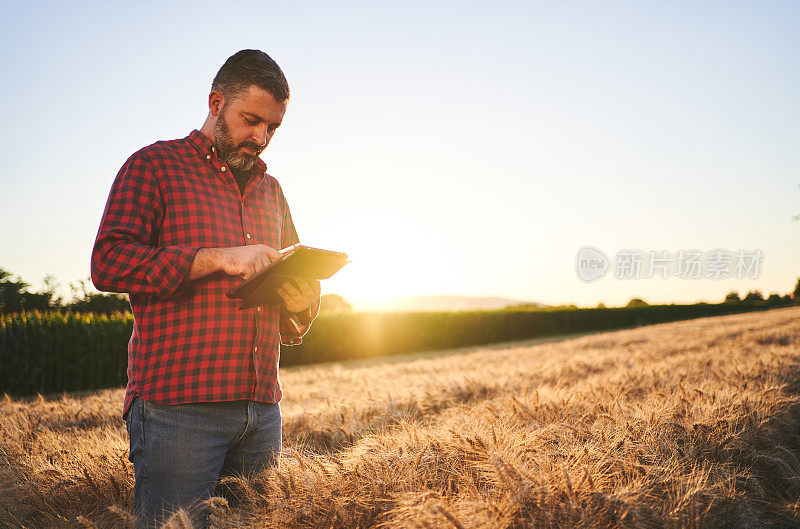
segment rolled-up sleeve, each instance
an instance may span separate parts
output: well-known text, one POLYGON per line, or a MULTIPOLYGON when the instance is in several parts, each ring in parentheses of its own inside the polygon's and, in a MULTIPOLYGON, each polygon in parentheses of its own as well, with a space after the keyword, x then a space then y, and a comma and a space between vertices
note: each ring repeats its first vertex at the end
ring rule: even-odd
POLYGON ((128 159, 118 173, 112 185, 91 255, 91 279, 98 291, 121 292, 155 295, 164 298, 181 295, 188 285, 186 278, 199 248, 180 246, 155 247, 164 214, 164 202, 150 162, 137 151, 128 159))

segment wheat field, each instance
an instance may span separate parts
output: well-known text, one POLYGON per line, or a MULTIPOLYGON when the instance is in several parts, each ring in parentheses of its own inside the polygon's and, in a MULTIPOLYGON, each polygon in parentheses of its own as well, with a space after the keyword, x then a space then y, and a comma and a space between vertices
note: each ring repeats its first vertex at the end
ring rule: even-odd
MULTIPOLYGON (((251 479, 226 478, 232 501, 217 497, 207 500, 216 527, 379 527, 383 528, 630 527, 800 527, 800 306, 761 312, 698 319, 547 342, 478 347, 381 363, 329 364, 283 370, 284 451, 279 465, 251 479)), ((0 525, 8 527, 133 527, 132 501, 133 469, 128 460, 128 437, 121 415, 123 388, 89 394, 27 400, 4 397, 0 405, 0 525)), ((177 511, 165 527, 192 527, 187 511, 177 511)))

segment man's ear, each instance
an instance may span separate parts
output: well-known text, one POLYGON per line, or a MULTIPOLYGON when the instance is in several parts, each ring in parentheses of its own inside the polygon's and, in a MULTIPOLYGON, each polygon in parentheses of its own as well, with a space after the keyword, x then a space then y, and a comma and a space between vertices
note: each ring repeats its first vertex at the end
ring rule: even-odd
POLYGON ((216 117, 219 116, 220 113, 224 104, 225 99, 223 94, 217 90, 212 90, 209 95, 209 101, 208 101, 210 113, 216 117))

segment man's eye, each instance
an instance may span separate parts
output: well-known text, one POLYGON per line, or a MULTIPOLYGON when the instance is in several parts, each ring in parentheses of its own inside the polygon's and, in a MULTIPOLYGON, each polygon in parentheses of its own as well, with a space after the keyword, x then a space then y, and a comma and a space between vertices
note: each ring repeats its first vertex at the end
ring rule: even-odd
POLYGON ((256 123, 256 121, 254 120, 248 119, 250 118, 245 118, 246 122, 251 125, 255 125, 256 123))

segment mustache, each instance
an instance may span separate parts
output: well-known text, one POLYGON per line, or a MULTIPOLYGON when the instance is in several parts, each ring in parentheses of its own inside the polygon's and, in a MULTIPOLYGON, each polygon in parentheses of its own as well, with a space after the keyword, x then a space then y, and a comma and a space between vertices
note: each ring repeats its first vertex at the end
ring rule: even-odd
POLYGON ((240 144, 240 148, 243 147, 247 147, 249 148, 257 154, 258 154, 263 150, 260 146, 249 143, 242 143, 244 144, 240 144))

